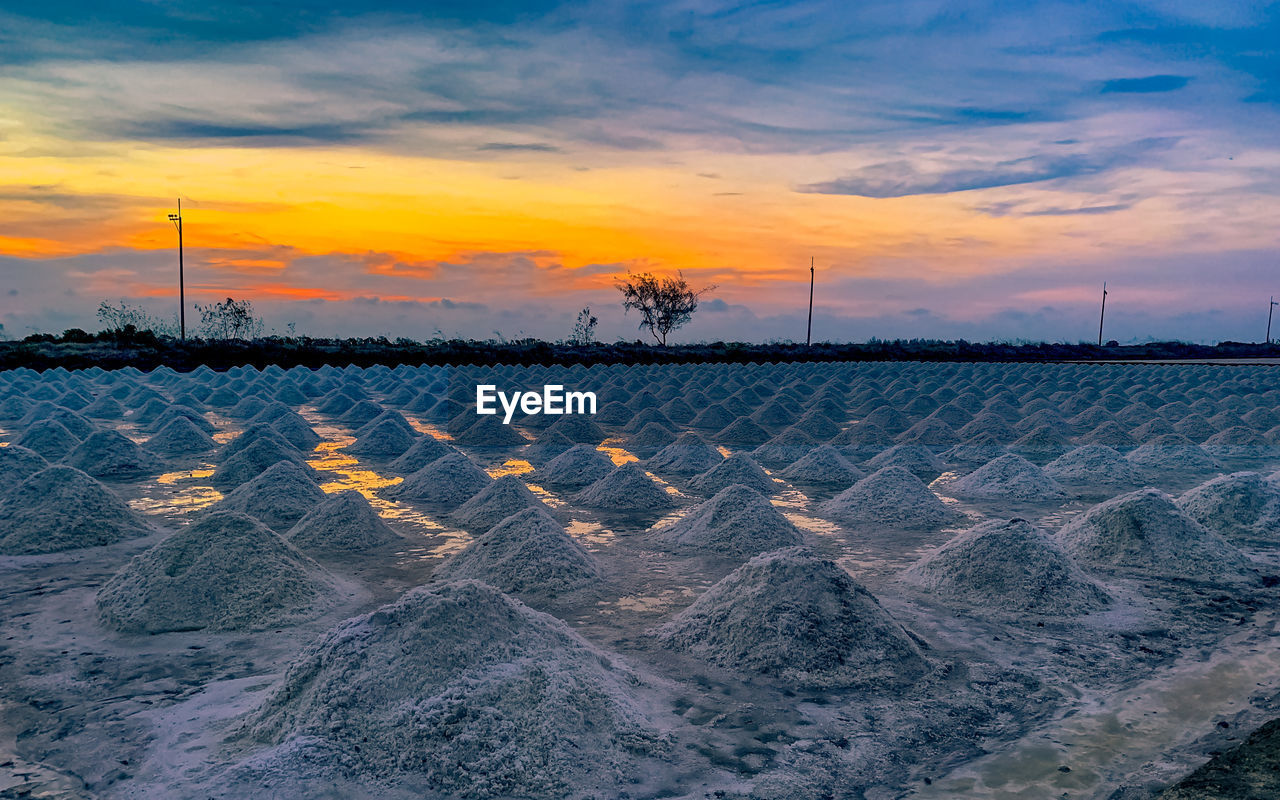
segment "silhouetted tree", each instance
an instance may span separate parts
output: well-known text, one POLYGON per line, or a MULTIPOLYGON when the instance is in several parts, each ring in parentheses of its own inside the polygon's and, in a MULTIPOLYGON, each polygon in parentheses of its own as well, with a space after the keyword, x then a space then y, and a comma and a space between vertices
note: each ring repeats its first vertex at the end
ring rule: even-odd
POLYGON ((591 345, 595 339, 595 330, 598 320, 595 316, 591 315, 590 308, 586 307, 580 311, 571 334, 570 343, 578 345, 591 345))
POLYGON ((619 281, 616 286, 622 294, 624 311, 635 309, 642 313, 639 329, 648 329, 657 343, 665 346, 669 333, 689 322, 697 308, 700 296, 715 289, 714 285, 693 291, 681 274, 659 278, 649 273, 628 274, 626 279, 619 281))
POLYGON ((196 309, 201 315, 201 334, 205 339, 226 340, 239 339, 252 340, 262 335, 263 320, 255 315, 251 302, 247 300, 237 301, 229 297, 225 301, 206 306, 196 305, 196 309))

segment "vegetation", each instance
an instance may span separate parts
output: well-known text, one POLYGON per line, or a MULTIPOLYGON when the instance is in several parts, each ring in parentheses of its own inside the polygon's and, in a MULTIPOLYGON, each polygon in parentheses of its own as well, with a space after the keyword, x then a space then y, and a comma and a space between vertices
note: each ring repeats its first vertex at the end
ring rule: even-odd
POLYGON ((695 291, 691 289, 681 274, 660 278, 649 273, 629 274, 627 278, 618 282, 617 287, 622 294, 624 313, 633 308, 641 313, 640 329, 647 329, 659 345, 665 346, 669 333, 689 322, 697 309, 700 296, 715 289, 714 285, 695 291))
POLYGON ((574 326, 569 342, 576 345, 585 346, 593 344, 595 340, 595 330, 598 320, 595 316, 591 315, 590 308, 586 307, 580 311, 574 326))
POLYGON ((204 339, 223 341, 234 340, 253 340, 261 337, 264 326, 262 319, 255 315, 251 301, 247 300, 238 301, 228 297, 225 301, 203 306, 198 304, 194 307, 201 316, 199 332, 204 339))
POLYGON ((131 335, 138 332, 148 331, 158 336, 177 336, 178 326, 175 321, 170 321, 154 316, 141 307, 127 305, 122 298, 115 307, 105 300, 100 303, 96 313, 97 318, 105 331, 120 335, 131 335))

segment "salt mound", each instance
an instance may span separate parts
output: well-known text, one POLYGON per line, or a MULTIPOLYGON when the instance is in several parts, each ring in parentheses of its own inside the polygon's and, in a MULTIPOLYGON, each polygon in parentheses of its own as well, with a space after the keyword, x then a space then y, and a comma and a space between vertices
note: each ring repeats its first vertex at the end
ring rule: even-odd
POLYGON ((0 485, 7 486, 12 486, 24 480, 39 471, 49 466, 48 461, 39 454, 27 448, 16 445, 0 446, 0 485))
POLYGON ((273 771, 338 773, 374 781, 408 781, 423 794, 486 800, 516 797, 541 800, 612 796, 640 772, 635 758, 657 752, 660 743, 634 694, 638 682, 629 671, 556 620, 473 580, 412 589, 396 602, 343 623, 306 649, 240 731, 240 737, 282 747, 272 758, 273 771))
POLYGON ((842 486, 850 485, 866 475, 849 461, 839 450, 829 445, 822 445, 813 449, 782 472, 781 476, 790 481, 815 485, 842 486))
POLYGON ((867 465, 874 471, 890 467, 900 467, 923 479, 933 480, 945 469, 942 464, 927 447, 915 443, 897 444, 882 452, 870 460, 867 465))
POLYGON ((505 475, 491 482, 452 513, 452 517, 465 528, 482 531, 487 530, 505 518, 529 508, 547 508, 540 499, 532 493, 516 475, 505 475))
POLYGON ((224 488, 244 485, 278 464, 290 463, 314 482, 317 474, 302 458, 295 449, 280 440, 276 441, 264 436, 236 452, 219 465, 209 480, 214 486, 224 488))
POLYGON ((299 414, 290 411, 271 421, 270 427, 278 433, 286 441, 302 452, 311 452, 323 440, 299 414))
POLYGON ((608 474, 575 495, 573 499, 578 503, 587 507, 617 511, 657 511, 674 507, 675 503, 670 494, 646 474, 637 462, 629 462, 615 468, 608 474))
POLYGON ((81 443, 79 438, 58 421, 47 419, 34 423, 13 443, 38 453, 49 461, 59 460, 81 443))
POLYGON ((286 531, 327 497, 304 468, 289 461, 281 461, 229 493, 211 508, 217 511, 235 511, 250 515, 277 531, 286 531))
POLYGON ((132 560, 98 591, 96 602, 102 623, 123 632, 152 634, 171 631, 200 630, 254 630, 297 622, 321 612, 328 604, 336 583, 317 564, 251 517, 235 513, 214 513, 179 531, 132 560))
POLYGON ((407 432, 398 424, 391 420, 384 420, 365 431, 354 443, 344 448, 349 454, 376 459, 393 459, 402 455, 415 443, 417 436, 407 432))
POLYGON ((207 434, 185 417, 180 417, 171 421, 147 441, 148 450, 163 456, 177 456, 203 454, 217 448, 217 443, 207 434))
POLYGON ((505 518, 437 568, 432 578, 445 580, 474 579, 482 581, 504 592, 526 596, 551 597, 590 585, 600 580, 600 570, 593 557, 560 526, 543 507, 529 507, 505 518))
POLYGON ((732 447, 754 447, 764 443, 771 438, 770 434, 748 417, 740 417, 714 435, 715 440, 732 447))
POLYGON ((461 453, 453 452, 436 460, 409 476, 401 483, 388 488, 385 494, 396 499, 415 500, 451 507, 459 506, 492 482, 491 477, 461 453))
POLYGON ((989 434, 982 433, 969 440, 959 443, 941 454, 940 459, 943 463, 956 464, 983 464, 1007 454, 1007 450, 999 441, 989 434))
POLYGON ((908 528, 937 528, 956 521, 960 515, 946 506, 933 492, 912 473, 902 467, 893 466, 884 468, 861 480, 820 507, 824 514, 838 521, 849 524, 866 523, 908 528))
POLYGON ((695 506, 683 517, 672 524, 652 530, 655 540, 674 548, 716 553, 737 557, 748 557, 779 548, 802 544, 801 533, 762 495, 747 486, 733 485, 720 491, 713 497, 695 506))
POLYGON ((1240 472, 1215 478, 1182 494, 1176 501, 1182 511, 1208 529, 1229 537, 1274 543, 1280 541, 1280 485, 1256 472, 1240 472))
POLYGON ((707 472, 694 478, 690 483, 690 487, 699 492, 710 495, 732 485, 739 484, 747 486, 765 495, 777 494, 781 487, 750 457, 740 453, 735 453, 707 472))
POLYGON ((1006 454, 990 462, 950 485, 949 490, 958 496, 1038 502, 1044 502, 1065 499, 1066 494, 1060 485, 1034 464, 1015 454, 1006 454))
POLYGON ((393 472, 404 475, 416 472, 431 463, 447 455, 458 452, 456 449, 432 436, 423 436, 418 438, 408 450, 390 463, 389 467, 393 472))
POLYGON ((605 477, 615 468, 612 460, 602 452, 589 445, 573 445, 567 450, 553 458, 534 473, 539 481, 547 485, 571 488, 581 488, 605 477))
POLYGON ((1167 434, 1158 437, 1130 452, 1127 457, 1131 464, 1150 470, 1165 470, 1187 472, 1196 472, 1211 471, 1219 466, 1215 460, 1199 446, 1176 434, 1167 434))
POLYGON ((607 436, 603 429, 595 423, 581 415, 566 415, 559 419, 549 427, 547 431, 553 431, 559 433, 575 443, 596 445, 603 441, 607 436))
POLYGON ((345 490, 330 495, 300 518, 285 535, 291 544, 305 552, 324 554, 349 554, 362 553, 400 540, 399 535, 386 524, 359 491, 345 490))
POLYGON ((797 546, 757 556, 711 587, 694 603, 657 631, 658 638, 668 647, 692 653, 712 663, 744 672, 767 675, 785 684, 819 688, 898 685, 912 682, 926 672, 929 667, 917 644, 868 591, 836 565, 797 546))
POLYGON ((58 465, 46 468, 27 478, 0 498, 0 554, 13 555, 41 554, 109 544, 152 533, 148 523, 101 483, 81 471, 71 467, 58 465))
POLYGON ((1137 469, 1117 451, 1104 445, 1087 444, 1070 451, 1044 466, 1044 473, 1058 482, 1077 485, 1084 484, 1100 486, 1132 486, 1141 482, 1137 469))
POLYGON ((1148 488, 1120 496, 1095 506, 1063 527, 1054 537, 1076 560, 1084 564, 1171 578, 1184 578, 1211 582, 1237 580, 1249 569, 1249 562, 1243 555, 1223 539, 1180 511, 1169 496, 1158 490, 1148 488))
POLYGON ((1228 428, 1208 438, 1202 445, 1203 450, 1212 457, 1234 459, 1257 459, 1275 455, 1276 448, 1252 429, 1240 425, 1228 428))
POLYGON ((1076 614, 1099 610, 1111 601, 1106 592, 1086 576, 1064 551, 1045 534, 1024 520, 1014 519, 1007 522, 992 520, 960 534, 903 572, 904 581, 924 588, 946 599, 971 604, 983 610, 1003 610, 1044 614, 1076 614))
POLYGON ((628 447, 634 451, 653 453, 673 443, 676 438, 674 433, 660 424, 651 422, 646 425, 637 433, 627 438, 628 447))
POLYGON ((113 430, 99 430, 90 435, 64 458, 64 463, 81 470, 94 477, 102 479, 125 479, 134 478, 159 471, 160 463, 158 458, 138 445, 130 439, 113 430))
POLYGON ((686 431, 675 441, 665 447, 652 457, 646 461, 646 466, 652 471, 678 475, 691 475, 701 473, 711 469, 724 460, 724 456, 695 433, 686 431))
POLYGON ((468 446, 479 447, 517 447, 529 444, 529 440, 509 425, 505 425, 495 416, 480 416, 477 420, 456 436, 457 441, 468 446))
POLYGON ((793 428, 789 428, 753 450, 751 454, 756 461, 772 468, 783 468, 795 462, 815 447, 817 443, 805 432, 793 428))

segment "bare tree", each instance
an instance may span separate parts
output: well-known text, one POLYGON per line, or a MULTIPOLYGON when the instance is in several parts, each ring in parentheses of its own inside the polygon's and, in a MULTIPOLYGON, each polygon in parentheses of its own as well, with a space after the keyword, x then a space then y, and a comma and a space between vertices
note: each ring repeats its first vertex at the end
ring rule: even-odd
POLYGON ((247 300, 236 301, 229 297, 225 301, 206 306, 196 305, 196 309, 201 315, 201 332, 204 338, 218 340, 244 339, 249 340, 260 337, 263 329, 263 320, 255 315, 251 302, 247 300))
POLYGON ((618 282, 617 287, 622 294, 624 311, 635 309, 641 313, 640 329, 648 329, 657 343, 665 346, 669 333, 689 322, 697 309, 700 296, 717 288, 713 285, 693 291, 681 274, 659 278, 649 273, 628 274, 627 278, 618 282))
POLYGON ((586 307, 579 312, 569 342, 576 345, 591 345, 595 339, 595 329, 598 322, 597 318, 591 314, 590 307, 586 307))

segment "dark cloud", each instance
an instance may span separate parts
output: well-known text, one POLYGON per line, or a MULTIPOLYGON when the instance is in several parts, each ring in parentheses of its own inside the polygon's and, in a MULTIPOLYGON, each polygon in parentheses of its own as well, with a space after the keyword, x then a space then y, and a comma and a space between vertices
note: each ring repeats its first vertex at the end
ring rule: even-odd
POLYGON ((477 148, 482 151, 509 152, 543 152, 552 153, 561 152, 561 148, 545 143, 521 143, 499 142, 487 142, 477 148))
POLYGON ((1149 157, 1169 149, 1178 140, 1169 138, 1146 138, 1118 146, 1102 147, 1065 154, 1044 153, 985 165, 961 166, 930 173, 921 172, 913 163, 905 160, 871 165, 838 179, 798 187, 797 191, 806 193, 848 195, 876 198, 888 198, 927 194, 942 194, 1098 175, 1111 170, 1144 163, 1149 157))
POLYGON ((1099 91, 1104 94, 1119 93, 1159 93, 1175 91, 1189 85, 1191 77, 1172 75, 1154 75, 1140 78, 1113 79, 1104 82, 1099 91))

